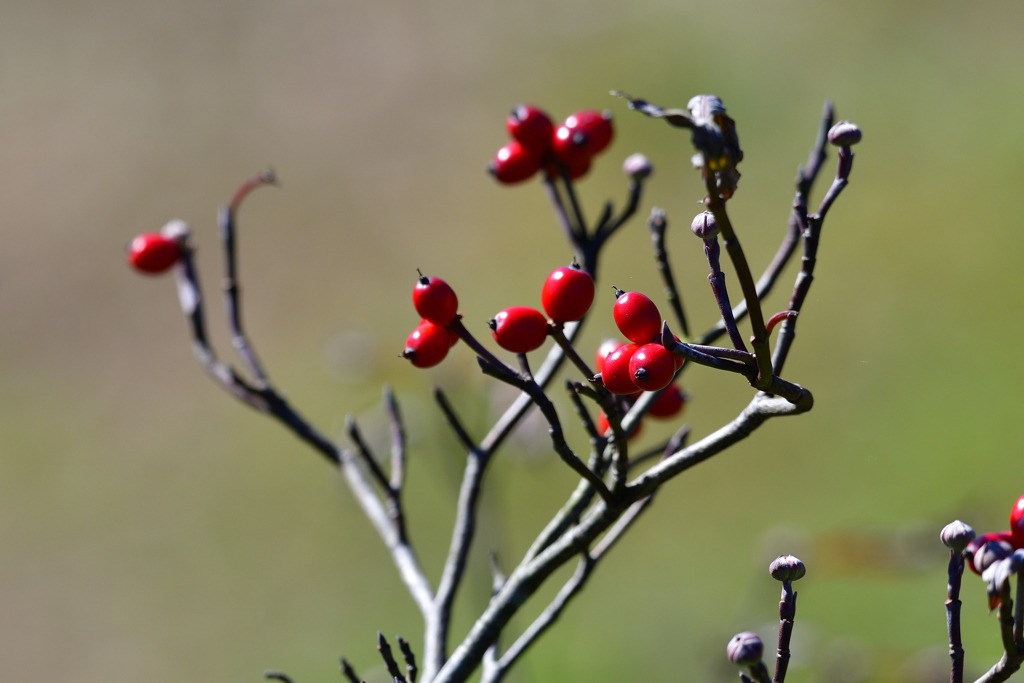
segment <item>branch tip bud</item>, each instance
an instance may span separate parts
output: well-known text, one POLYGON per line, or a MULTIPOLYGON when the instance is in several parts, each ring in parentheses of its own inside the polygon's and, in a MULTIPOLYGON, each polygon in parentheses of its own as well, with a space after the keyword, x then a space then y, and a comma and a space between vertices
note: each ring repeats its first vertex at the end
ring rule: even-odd
POLYGON ((806 572, 805 566, 801 560, 794 556, 790 555, 781 555, 770 564, 769 570, 771 577, 779 581, 794 581, 798 580, 804 576, 806 572))
POLYGON ((976 536, 976 534, 973 528, 959 520, 955 521, 945 526, 940 533, 940 539, 945 546, 959 553, 963 551, 967 546, 976 536))

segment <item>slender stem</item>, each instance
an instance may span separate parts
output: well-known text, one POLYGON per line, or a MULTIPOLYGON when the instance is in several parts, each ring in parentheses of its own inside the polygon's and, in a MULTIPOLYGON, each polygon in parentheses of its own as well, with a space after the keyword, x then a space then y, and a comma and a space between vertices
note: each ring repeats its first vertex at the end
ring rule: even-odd
POLYGON ((598 249, 623 225, 633 216, 638 208, 643 191, 643 181, 631 178, 628 187, 629 196, 626 205, 621 214, 610 221, 599 226, 592 241, 598 249))
POLYGON ((951 549, 948 567, 947 598, 945 602, 949 648, 951 662, 950 683, 963 683, 964 651, 962 644, 960 624, 961 603, 959 596, 964 565, 963 552, 951 549))
POLYGON ((381 655, 391 678, 398 683, 407 683, 394 658, 390 645, 380 631, 378 631, 378 644, 377 648, 381 655))
POLYGON ((389 422, 391 437, 391 470, 390 487, 395 493, 396 497, 400 495, 404 485, 406 454, 406 440, 405 431, 399 408, 392 389, 389 385, 385 385, 383 391, 383 403, 389 422))
POLYGON ((683 306, 682 299, 677 289, 668 254, 665 245, 665 235, 667 224, 665 213, 662 209, 655 207, 651 212, 648 222, 656 262, 663 281, 665 294, 671 306, 685 338, 689 339, 690 332, 683 306))
POLYGON ((703 247, 710 269, 708 280, 720 311, 723 324, 735 348, 742 351, 747 352, 743 339, 738 330, 727 290, 724 273, 720 266, 720 248, 716 237, 704 240, 703 247))
POLYGON ((579 236, 581 241, 586 241, 588 233, 587 227, 587 223, 583 215, 582 210, 575 192, 573 181, 569 176, 567 168, 559 160, 554 160, 554 164, 558 170, 564 188, 575 218, 575 223, 579 230, 579 236))
POLYGON ((791 655, 790 646, 795 617, 797 593, 793 591, 791 582, 787 580, 783 582, 781 597, 779 605, 779 615, 780 621, 776 662, 773 683, 783 683, 788 670, 788 666, 791 655))
POLYGON ((576 249, 583 238, 582 228, 573 223, 567 212, 553 177, 545 173, 542 178, 542 185, 554 211, 556 219, 566 239, 576 249))
MULTIPOLYGON (((752 329, 752 344, 757 362, 758 374, 755 385, 759 388, 766 387, 773 374, 768 338, 756 288, 741 245, 732 225, 726 210, 725 201, 719 194, 716 187, 714 174, 705 171, 705 184, 708 192, 707 207, 714 215, 743 293, 747 303, 748 315, 752 329)), ((745 350, 743 346, 736 347, 745 350)))
POLYGON ((359 677, 350 663, 343 655, 340 659, 340 664, 341 672, 348 682, 349 683, 361 683, 361 682, 359 677))

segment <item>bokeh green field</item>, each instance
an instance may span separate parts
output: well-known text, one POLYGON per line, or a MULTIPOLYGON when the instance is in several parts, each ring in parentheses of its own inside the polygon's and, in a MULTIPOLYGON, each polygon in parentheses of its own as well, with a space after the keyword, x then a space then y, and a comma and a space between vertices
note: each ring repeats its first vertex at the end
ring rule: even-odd
MULTIPOLYGON (((444 277, 457 288, 468 323, 484 335, 483 321, 508 304, 538 305, 541 279, 570 258, 536 180, 514 189, 496 186, 482 168, 503 140, 508 106, 530 100, 561 118, 579 108, 613 108, 618 139, 579 188, 591 217, 606 197, 624 198, 621 159, 641 150, 657 165, 638 217, 617 236, 603 262, 603 282, 654 293, 660 289, 642 217, 656 204, 669 212, 670 243, 692 319, 710 325, 715 315, 699 243, 685 230, 702 194, 686 134, 627 111, 606 92, 615 87, 672 107, 703 91, 720 95, 737 123, 746 158, 731 213, 755 271, 767 263, 784 229, 796 165, 805 159, 825 97, 864 130, 851 184, 828 218, 815 282, 786 374, 816 394, 812 413, 769 423, 751 439, 671 483, 550 634, 520 664, 513 681, 734 680, 723 650, 733 632, 752 628, 771 640, 778 586, 767 577, 767 560, 785 551, 805 558, 792 681, 931 683, 944 677, 944 563, 936 532, 956 516, 984 530, 1003 528, 1010 504, 1021 492, 1022 367, 1014 346, 1023 333, 1024 10, 1017 2, 590 2, 104 2, 0 2, 0 679, 23 681, 258 681, 264 668, 284 668, 300 683, 337 680, 336 656, 343 651, 372 683, 386 680, 374 648, 375 630, 419 640, 420 621, 380 544, 338 477, 294 438, 221 393, 194 364, 170 279, 141 279, 124 267, 122 247, 133 234, 181 217, 196 229, 216 342, 227 353, 220 317, 215 209, 245 176, 272 163, 284 187, 259 191, 242 210, 241 260, 247 322, 273 378, 316 423, 338 436, 348 412, 360 417, 373 443, 384 444, 379 386, 393 382, 410 422, 409 527, 433 581, 443 560, 463 456, 428 398, 431 383, 445 387, 477 436, 508 397, 479 375, 464 347, 434 371, 415 371, 394 356, 417 319, 408 301, 415 266, 444 277)), ((485 551, 495 547, 511 565, 575 482, 530 429, 497 459, 486 481, 481 526, 454 631, 463 634, 489 594, 485 551)), ((734 417, 751 394, 742 382, 696 367, 685 380, 693 399, 686 416, 699 436, 734 417)), ((965 585, 964 629, 969 671, 986 669, 999 654, 995 618, 986 614, 983 585, 972 577, 965 585)), ((612 331, 609 294, 587 324, 585 349, 612 331)), ((793 268, 766 309, 783 309, 793 268)), ((671 428, 650 425, 641 444, 652 444, 671 428)), ((545 601, 539 598, 512 627, 521 630, 545 601)))

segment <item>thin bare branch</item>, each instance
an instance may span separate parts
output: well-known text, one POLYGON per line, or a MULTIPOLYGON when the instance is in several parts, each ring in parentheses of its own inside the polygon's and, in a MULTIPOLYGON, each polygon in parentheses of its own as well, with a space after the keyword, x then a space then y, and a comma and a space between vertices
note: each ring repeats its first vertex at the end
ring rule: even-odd
POLYGON ((340 666, 341 672, 349 683, 361 683, 361 680, 348 660, 344 656, 340 656, 340 666))
POLYGON ((390 675, 393 679, 402 683, 407 683, 405 678, 402 674, 393 656, 391 648, 389 644, 383 635, 382 632, 378 631, 377 638, 378 643, 377 648, 381 655, 390 675))
POLYGON ((680 326, 684 337, 688 339, 690 332, 681 297, 678 291, 665 243, 665 234, 667 227, 667 222, 664 210, 654 206, 648 219, 648 225, 654 250, 655 261, 664 284, 664 292, 680 326))
POLYGON ((383 401, 390 428, 391 438, 391 468, 390 487, 398 497, 403 488, 405 475, 406 451, 406 440, 405 431, 399 408, 392 389, 389 385, 385 385, 383 391, 383 401))
POLYGON ((434 386, 433 393, 435 399, 442 411, 446 420, 460 442, 468 452, 474 452, 479 450, 477 446, 470 436, 455 412, 441 388, 434 386))
POLYGON ((264 671, 264 678, 268 680, 277 680, 283 683, 293 683, 292 679, 286 674, 282 672, 272 670, 264 671))
POLYGON ((414 654, 408 642, 400 636, 396 636, 397 641, 404 660, 406 664, 406 676, 409 683, 416 683, 416 679, 418 671, 414 654))

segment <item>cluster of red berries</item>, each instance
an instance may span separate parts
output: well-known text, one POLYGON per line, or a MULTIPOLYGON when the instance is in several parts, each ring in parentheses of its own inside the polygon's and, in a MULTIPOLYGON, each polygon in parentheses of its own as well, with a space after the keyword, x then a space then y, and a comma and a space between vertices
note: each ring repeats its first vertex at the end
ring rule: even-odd
POLYGON ((407 338, 405 349, 401 355, 411 361, 414 366, 422 368, 432 367, 440 363, 446 356, 450 348, 456 344, 459 338, 457 333, 448 330, 447 326, 455 320, 458 314, 458 298, 450 286, 442 279, 420 275, 414 287, 412 296, 414 306, 421 319, 420 323, 407 338))
POLYGON ((995 562, 1006 558, 1017 550, 1024 548, 1024 494, 1014 504, 1010 513, 1010 530, 988 533, 975 537, 965 548, 964 555, 968 565, 975 574, 981 575, 991 565, 995 562))
POLYGON ((498 151, 487 170, 501 183, 510 184, 527 180, 543 167, 550 176, 559 176, 558 164, 563 165, 570 179, 578 179, 589 171, 593 157, 607 148, 614 135, 610 111, 582 110, 571 115, 556 129, 551 119, 542 109, 529 105, 515 106, 506 122, 506 128, 512 140, 498 151))
MULTIPOLYGON (((531 307, 515 306, 504 309, 488 322, 493 337, 501 348, 514 353, 529 353, 543 345, 549 330, 548 319, 556 323, 580 320, 589 309, 594 299, 594 284, 592 278, 574 261, 572 265, 555 269, 546 280, 541 293, 542 305, 548 317, 531 307)), ((413 304, 422 319, 420 324, 408 338, 402 355, 418 367, 431 367, 441 362, 458 339, 458 334, 448 329, 457 316, 458 300, 452 288, 439 278, 420 275, 413 291, 413 304)))
POLYGON ((658 391, 668 387, 684 361, 666 349, 660 342, 662 319, 656 305, 647 297, 641 293, 616 290, 616 302, 613 308, 613 316, 618 329, 631 343, 623 344, 605 355, 598 364, 604 386, 613 394, 631 395, 641 391, 658 391))
POLYGON ((177 261, 181 255, 181 246, 177 240, 159 233, 144 233, 135 237, 129 245, 127 253, 127 260, 130 266, 140 272, 148 274, 160 274, 171 268, 177 261))

